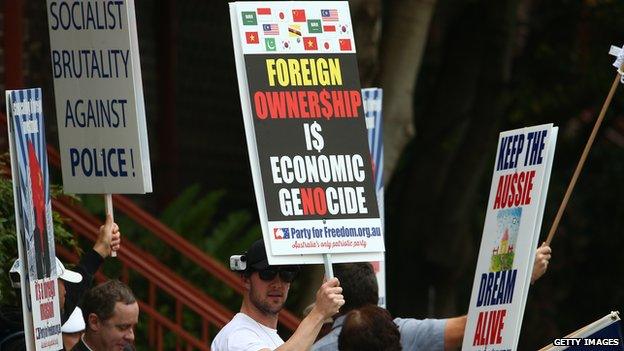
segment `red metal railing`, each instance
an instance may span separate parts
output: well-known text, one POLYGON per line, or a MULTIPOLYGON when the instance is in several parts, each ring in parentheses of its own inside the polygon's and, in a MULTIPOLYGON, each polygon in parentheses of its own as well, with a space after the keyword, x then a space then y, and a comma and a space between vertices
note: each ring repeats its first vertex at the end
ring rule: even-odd
MULTIPOLYGON (((236 291, 242 294, 244 288, 238 275, 226 268, 219 262, 207 255, 170 228, 148 213, 143 210, 126 197, 122 195, 113 195, 113 202, 115 208, 149 231, 155 236, 179 252, 183 252, 186 257, 236 291)), ((294 331, 297 327, 301 320, 288 310, 284 310, 280 313, 279 320, 289 331, 294 331)), ((61 164, 60 156, 57 150, 49 144, 47 147, 49 163, 55 167, 60 168, 61 164)))
MULTIPOLYGON (((150 313, 149 328, 149 344, 161 351, 158 345, 162 345, 162 328, 165 327, 182 339, 190 346, 201 342, 196 338, 191 341, 176 331, 182 330, 182 305, 197 313, 203 320, 201 341, 206 345, 210 336, 208 331, 210 323, 220 328, 231 319, 233 313, 228 311, 191 284, 187 282, 171 271, 152 256, 137 248, 130 243, 124 241, 124 249, 120 251, 120 260, 125 267, 123 276, 127 276, 127 268, 133 269, 148 279, 150 295, 148 303, 141 302, 152 311, 156 305, 155 288, 159 288, 172 296, 176 301, 176 323, 169 320, 163 323, 163 316, 154 316, 150 313), (177 328, 170 328, 175 324, 177 328)), ((113 199, 116 208, 151 232, 161 240, 180 252, 240 294, 243 290, 243 286, 238 276, 188 242, 174 231, 141 209, 123 195, 114 195, 113 199)), ((69 224, 77 233, 94 241, 101 221, 86 212, 66 199, 53 200, 54 209, 71 220, 69 224)), ((292 332, 300 322, 290 311, 281 311, 280 322, 292 332)), ((49 144, 47 147, 49 164, 60 169, 60 157, 58 152, 49 144)), ((72 262, 77 262, 77 258, 66 255, 66 250, 60 249, 58 254, 72 262)), ((6 117, 0 112, 0 123, 6 130, 6 117)))
MULTIPOLYGON (((220 327, 224 325, 232 318, 233 314, 210 297, 169 269, 148 253, 139 249, 128 241, 124 241, 123 248, 119 253, 123 265, 139 273, 151 281, 159 288, 182 302, 190 308, 214 324, 220 327)), ((101 221, 69 203, 68 199, 53 199, 53 208, 64 216, 72 219, 67 224, 75 231, 93 241, 97 238, 99 228, 101 221)))
MULTIPOLYGON (((169 319, 161 314, 154 308, 152 303, 147 303, 139 299, 138 301, 141 312, 147 314, 151 320, 155 320, 158 327, 150 328, 149 333, 150 343, 148 344, 158 350, 163 350, 163 346, 162 337, 157 337, 163 334, 162 325, 174 333, 189 346, 204 351, 209 351, 207 339, 203 335, 201 340, 186 331, 177 323, 173 322, 169 319)), ((77 262, 79 258, 77 255, 64 247, 56 245, 57 254, 65 260, 73 262, 77 262)), ((96 280, 100 282, 105 281, 107 278, 101 273, 96 273, 96 280)), ((150 287, 155 285, 151 282, 150 283, 150 287)))
MULTIPOLYGON (((181 346, 185 344, 187 350, 209 350, 208 345, 210 340, 209 327, 221 328, 231 319, 233 313, 173 272, 150 255, 137 248, 130 243, 124 243, 124 248, 120 253, 120 261, 122 265, 121 280, 129 283, 129 268, 148 280, 149 302, 139 301, 142 311, 149 316, 148 340, 150 346, 159 351, 163 351, 163 327, 175 334, 177 339, 177 345, 176 350, 181 350, 181 346), (155 295, 156 287, 175 299, 176 313, 176 323, 157 312, 155 295), (201 338, 196 337, 183 329, 181 319, 183 308, 193 311, 200 317, 202 325, 201 338)), ((100 224, 99 220, 74 204, 72 199, 66 198, 52 200, 53 208, 61 215, 73 219, 68 224, 76 233, 93 241, 97 238, 100 224)), ((61 257, 68 262, 76 262, 80 259, 75 253, 62 246, 56 245, 57 255, 61 257)), ((96 277, 100 282, 106 279, 103 274, 97 272, 96 277)))

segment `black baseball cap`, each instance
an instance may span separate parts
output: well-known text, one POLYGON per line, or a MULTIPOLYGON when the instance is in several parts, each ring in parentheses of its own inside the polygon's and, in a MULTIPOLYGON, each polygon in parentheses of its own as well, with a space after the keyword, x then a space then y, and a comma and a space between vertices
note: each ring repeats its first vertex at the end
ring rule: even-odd
MULTIPOLYGON (((246 271, 248 272, 257 271, 261 271, 269 268, 270 266, 267 257, 265 245, 263 239, 259 239, 253 243, 244 255, 247 266, 246 271)), ((298 265, 289 265, 280 267, 291 267, 296 270, 300 270, 298 265)))
POLYGON ((247 271, 255 270, 260 271, 268 268, 269 266, 264 242, 261 238, 253 243, 244 255, 245 255, 247 267, 247 271))

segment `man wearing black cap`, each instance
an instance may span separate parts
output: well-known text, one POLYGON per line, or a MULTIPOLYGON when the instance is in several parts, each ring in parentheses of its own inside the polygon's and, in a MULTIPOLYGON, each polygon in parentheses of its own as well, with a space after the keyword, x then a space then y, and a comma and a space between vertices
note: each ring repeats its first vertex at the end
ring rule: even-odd
POLYGON ((254 351, 277 350, 304 350, 309 348, 314 341, 325 319, 334 315, 345 302, 337 279, 333 278, 322 284, 317 292, 315 306, 310 313, 301 323, 289 340, 284 342, 277 333, 278 313, 283 307, 287 297, 290 284, 296 277, 299 271, 299 266, 269 266, 263 240, 255 241, 247 252, 241 259, 247 266, 241 269, 241 275, 245 288, 241 310, 217 335, 211 345, 211 350, 215 351, 236 350, 254 351))

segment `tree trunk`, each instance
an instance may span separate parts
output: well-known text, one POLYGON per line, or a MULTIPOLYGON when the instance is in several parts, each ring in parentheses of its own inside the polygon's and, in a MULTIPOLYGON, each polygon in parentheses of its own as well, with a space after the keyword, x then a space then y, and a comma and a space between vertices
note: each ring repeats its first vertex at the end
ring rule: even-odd
POLYGON ((394 171, 405 146, 414 135, 413 120, 413 106, 414 90, 428 34, 430 22, 437 0, 397 0, 385 3, 385 11, 380 50, 379 72, 375 83, 384 89, 383 113, 384 123, 384 183, 387 183, 394 171))
POLYGON ((417 98, 420 104, 415 122, 418 137, 408 145, 402 168, 395 175, 388 194, 388 228, 387 233, 388 280, 393 289, 389 290, 388 303, 395 315, 429 316, 442 317, 465 313, 469 296, 462 296, 459 309, 457 302, 457 286, 466 286, 467 291, 472 284, 477 246, 480 239, 483 222, 482 209, 474 211, 487 191, 482 181, 484 172, 490 169, 494 156, 496 137, 508 103, 506 94, 515 28, 517 4, 515 0, 493 1, 471 1, 459 6, 448 0, 440 2, 432 27, 426 65, 427 70, 420 80, 417 98), (406 257, 411 259, 406 267, 406 257))

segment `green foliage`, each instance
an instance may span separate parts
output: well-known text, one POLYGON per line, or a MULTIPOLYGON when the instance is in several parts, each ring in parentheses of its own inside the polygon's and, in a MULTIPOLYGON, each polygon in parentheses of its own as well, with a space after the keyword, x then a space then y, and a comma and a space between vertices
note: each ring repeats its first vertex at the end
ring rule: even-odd
MULTIPOLYGON (((7 172, 0 172, 0 273, 0 304, 14 306, 18 304, 19 296, 16 290, 12 288, 8 273, 14 261, 18 257, 17 240, 15 218, 15 213, 12 182, 10 176, 7 172)), ((63 224, 64 220, 57 212, 53 211, 54 234, 57 245, 62 245, 76 252, 80 252, 76 241, 71 233, 66 230, 63 224)), ((8 158, 8 154, 0 155, 0 170, 8 169, 9 165, 8 158)), ((62 189, 58 186, 51 186, 51 194, 54 199, 62 195, 62 189)))

